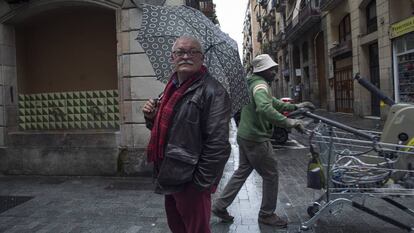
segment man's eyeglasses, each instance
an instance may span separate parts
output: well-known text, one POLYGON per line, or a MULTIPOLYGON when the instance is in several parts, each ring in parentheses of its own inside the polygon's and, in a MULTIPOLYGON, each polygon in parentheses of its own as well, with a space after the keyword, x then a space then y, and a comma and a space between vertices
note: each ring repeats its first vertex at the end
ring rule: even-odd
POLYGON ((202 54, 202 52, 197 50, 191 50, 187 51, 181 50, 176 50, 178 51, 173 51, 173 54, 178 57, 184 57, 184 56, 186 53, 188 57, 193 57, 198 54, 202 54))

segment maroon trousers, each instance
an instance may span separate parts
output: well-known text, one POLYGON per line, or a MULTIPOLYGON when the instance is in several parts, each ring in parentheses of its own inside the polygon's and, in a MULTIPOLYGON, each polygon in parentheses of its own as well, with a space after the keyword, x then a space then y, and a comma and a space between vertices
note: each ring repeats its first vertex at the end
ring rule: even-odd
POLYGON ((196 190, 192 185, 188 185, 183 191, 169 195, 165 195, 165 206, 168 224, 173 233, 211 233, 210 227, 211 207, 211 190, 206 190, 202 192, 196 190))

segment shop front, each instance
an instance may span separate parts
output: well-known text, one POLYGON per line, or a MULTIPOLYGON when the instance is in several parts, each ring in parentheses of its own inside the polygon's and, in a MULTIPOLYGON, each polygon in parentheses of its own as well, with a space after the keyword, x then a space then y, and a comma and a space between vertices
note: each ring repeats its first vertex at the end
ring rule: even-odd
POLYGON ((409 103, 414 103, 414 17, 411 17, 391 25, 391 35, 393 47, 393 59, 394 81, 394 95, 396 102, 409 103))

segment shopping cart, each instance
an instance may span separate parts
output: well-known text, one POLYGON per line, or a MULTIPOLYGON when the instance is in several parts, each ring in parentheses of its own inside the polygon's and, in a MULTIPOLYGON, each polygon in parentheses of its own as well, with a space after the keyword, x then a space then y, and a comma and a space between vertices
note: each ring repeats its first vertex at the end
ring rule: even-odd
MULTIPOLYGON (((400 133, 395 137, 400 137, 405 140, 398 139, 396 143, 386 142, 382 138, 390 138, 389 134, 395 131, 384 132, 386 137, 377 132, 359 130, 329 119, 325 118, 302 109, 300 114, 313 119, 317 122, 312 129, 309 129, 309 139, 311 162, 321 165, 308 168, 308 187, 320 188, 324 191, 323 195, 308 207, 307 211, 311 218, 301 224, 301 230, 308 230, 319 219, 328 213, 337 213, 344 206, 348 205, 365 212, 407 231, 414 231, 414 228, 393 218, 380 213, 365 205, 365 198, 379 198, 413 216, 413 211, 396 200, 397 197, 414 196, 414 139, 410 139, 400 133)), ((413 132, 412 127, 407 125, 406 128, 412 136, 413 132)), ((393 123, 392 119, 386 122, 384 128, 393 123)))

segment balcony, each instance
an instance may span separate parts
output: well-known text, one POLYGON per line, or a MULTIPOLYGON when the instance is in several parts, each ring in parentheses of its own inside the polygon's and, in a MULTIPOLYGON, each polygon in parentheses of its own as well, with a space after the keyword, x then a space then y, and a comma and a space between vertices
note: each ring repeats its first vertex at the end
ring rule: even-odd
POLYGON ((274 39, 270 41, 271 46, 272 50, 277 50, 285 46, 286 46, 285 33, 283 32, 279 32, 274 38, 274 39))
POLYGON ((341 2, 344 2, 341 0, 321 0, 320 5, 320 10, 323 11, 329 11, 333 9, 338 6, 341 2))
POLYGON ((213 13, 214 11, 214 6, 213 2, 209 1, 201 2, 201 0, 199 4, 200 6, 200 11, 202 11, 204 13, 213 13))
POLYGON ((287 24, 285 32, 286 32, 286 38, 288 41, 292 41, 297 39, 302 35, 305 33, 316 24, 320 22, 321 16, 320 10, 319 8, 315 8, 308 4, 300 10, 298 15, 295 18, 291 19, 287 19, 287 24))
POLYGON ((352 41, 350 40, 343 42, 337 45, 329 50, 330 54, 331 58, 346 54, 351 52, 352 54, 352 41))
POLYGON ((288 0, 272 0, 274 1, 274 5, 276 10, 276 12, 284 12, 286 8, 286 4, 287 6, 286 1, 288 0))

